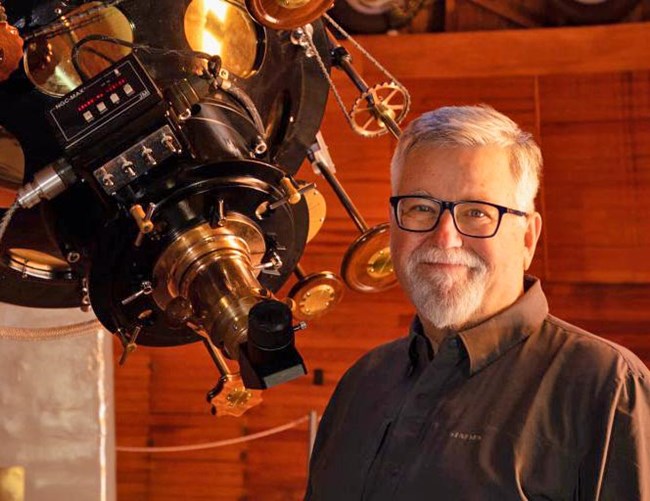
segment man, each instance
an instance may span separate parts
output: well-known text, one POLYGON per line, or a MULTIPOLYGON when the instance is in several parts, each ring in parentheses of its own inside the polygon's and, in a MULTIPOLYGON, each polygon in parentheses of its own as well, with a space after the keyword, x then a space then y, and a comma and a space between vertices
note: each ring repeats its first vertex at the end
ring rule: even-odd
POLYGON ((532 260, 541 229, 541 218, 534 207, 541 169, 541 154, 533 139, 508 118, 487 106, 442 108, 417 118, 402 134, 392 164, 391 253, 398 278, 417 311, 409 336, 380 347, 361 358, 342 378, 322 418, 311 461, 307 500, 508 500, 513 499, 650 500, 650 372, 630 351, 548 315, 547 303, 538 280, 524 275, 532 260))

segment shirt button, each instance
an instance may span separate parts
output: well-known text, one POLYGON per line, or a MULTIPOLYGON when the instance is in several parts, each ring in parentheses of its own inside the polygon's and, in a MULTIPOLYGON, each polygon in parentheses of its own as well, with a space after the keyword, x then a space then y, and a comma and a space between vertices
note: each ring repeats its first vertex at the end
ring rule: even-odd
POLYGON ((392 464, 389 467, 389 471, 390 475, 394 477, 398 475, 400 472, 400 468, 398 465, 392 464))

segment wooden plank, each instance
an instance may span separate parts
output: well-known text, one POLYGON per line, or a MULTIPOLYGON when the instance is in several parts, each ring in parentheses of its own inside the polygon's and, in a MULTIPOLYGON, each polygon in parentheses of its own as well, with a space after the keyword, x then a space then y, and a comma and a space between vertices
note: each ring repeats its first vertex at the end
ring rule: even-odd
POLYGON ((650 69, 650 31, 647 23, 629 23, 617 25, 569 28, 552 28, 490 32, 476 32, 404 35, 405 41, 399 42, 399 37, 386 37, 358 36, 358 41, 373 54, 381 55, 380 60, 389 63, 390 71, 402 78, 469 78, 495 76, 519 76, 596 73, 650 69))
POLYGON ((642 208, 650 190, 650 105, 645 93, 650 90, 650 74, 645 72, 588 76, 544 77, 540 79, 541 130, 545 160, 545 189, 546 211, 545 232, 548 238, 547 278, 557 281, 580 282, 637 283, 650 282, 650 264, 646 258, 650 245, 650 221, 642 208))

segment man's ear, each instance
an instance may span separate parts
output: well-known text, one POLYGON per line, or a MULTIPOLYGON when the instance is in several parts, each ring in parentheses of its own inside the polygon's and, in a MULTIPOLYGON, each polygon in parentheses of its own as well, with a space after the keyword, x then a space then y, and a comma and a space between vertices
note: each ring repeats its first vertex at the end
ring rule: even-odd
POLYGON ((542 224, 542 220, 541 216, 537 211, 527 217, 526 230, 524 237, 524 271, 529 270, 541 232, 542 224))

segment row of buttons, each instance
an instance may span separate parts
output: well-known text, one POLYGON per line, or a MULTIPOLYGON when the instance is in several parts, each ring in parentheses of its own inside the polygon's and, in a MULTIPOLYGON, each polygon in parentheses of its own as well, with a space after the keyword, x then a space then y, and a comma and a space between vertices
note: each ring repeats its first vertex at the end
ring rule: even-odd
MULTIPOLYGON (((107 108, 106 104, 102 101, 97 104, 96 108, 100 115, 106 112, 107 108)), ((86 122, 91 122, 95 117, 91 111, 88 110, 82 115, 86 122)), ((128 96, 132 95, 135 92, 131 85, 127 83, 123 88, 124 93, 128 96)), ((112 93, 109 97, 110 101, 114 104, 119 103, 120 97, 116 93, 112 93)))

